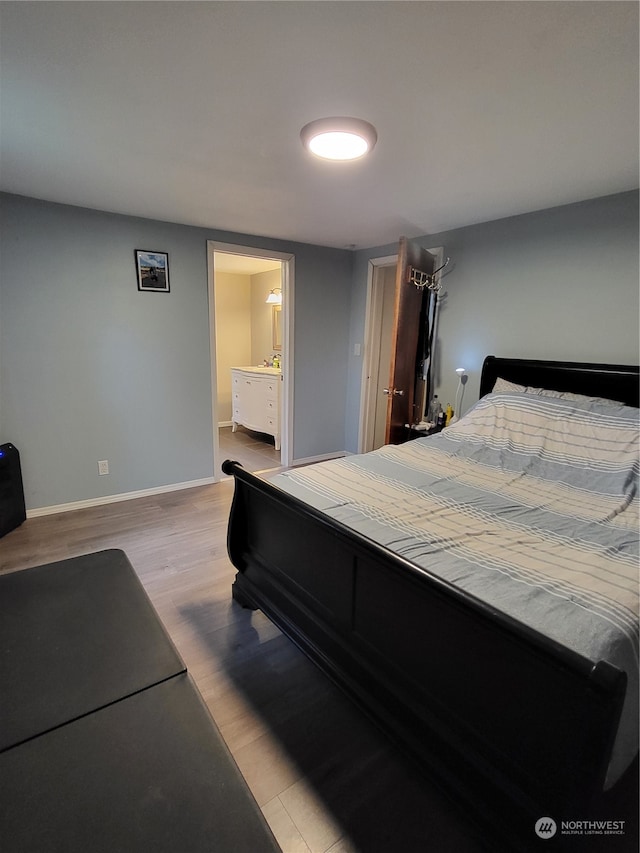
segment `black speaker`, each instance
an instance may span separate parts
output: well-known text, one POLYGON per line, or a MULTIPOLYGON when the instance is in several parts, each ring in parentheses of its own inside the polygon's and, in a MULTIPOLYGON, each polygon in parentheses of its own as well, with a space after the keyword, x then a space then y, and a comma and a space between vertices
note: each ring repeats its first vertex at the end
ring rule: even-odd
POLYGON ((17 527, 26 519, 26 513, 19 452, 15 446, 10 443, 0 444, 0 537, 17 527))

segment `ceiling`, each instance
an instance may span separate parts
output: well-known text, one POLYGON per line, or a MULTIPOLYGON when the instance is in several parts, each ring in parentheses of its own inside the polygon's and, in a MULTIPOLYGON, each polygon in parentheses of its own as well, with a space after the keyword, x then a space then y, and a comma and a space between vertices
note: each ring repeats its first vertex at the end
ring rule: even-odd
POLYGON ((402 235, 416 236, 632 189, 638 186, 638 4, 634 2, 314 2, 269 2, 3 2, 0 6, 0 188, 9 192, 98 209, 240 233, 353 249, 383 245, 402 235), (309 120, 330 115, 355 115, 376 125, 379 140, 371 156, 348 164, 320 161, 303 151, 298 132, 309 120))

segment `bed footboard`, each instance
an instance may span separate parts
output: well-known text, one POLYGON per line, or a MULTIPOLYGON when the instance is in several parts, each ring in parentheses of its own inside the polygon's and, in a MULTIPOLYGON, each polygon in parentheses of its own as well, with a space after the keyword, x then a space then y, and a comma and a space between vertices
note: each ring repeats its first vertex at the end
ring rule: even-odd
POLYGON ((606 662, 595 664, 489 607, 354 532, 230 461, 222 469, 236 479, 228 533, 228 550, 238 572, 232 593, 240 605, 259 608, 404 748, 476 813, 499 815, 499 830, 512 839, 530 837, 534 822, 543 815, 576 816, 602 789, 625 693, 626 675, 606 662))

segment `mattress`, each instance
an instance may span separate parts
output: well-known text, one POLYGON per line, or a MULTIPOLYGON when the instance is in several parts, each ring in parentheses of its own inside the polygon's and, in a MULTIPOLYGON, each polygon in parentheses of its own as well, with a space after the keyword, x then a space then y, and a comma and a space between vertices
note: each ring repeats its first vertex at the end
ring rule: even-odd
POLYGON ((595 662, 606 660, 628 673, 628 687, 607 780, 607 788, 621 776, 638 751, 638 705, 639 409, 590 398, 561 399, 532 393, 492 393, 481 399, 465 416, 439 434, 379 450, 283 472, 271 478, 276 485, 424 569, 595 662))

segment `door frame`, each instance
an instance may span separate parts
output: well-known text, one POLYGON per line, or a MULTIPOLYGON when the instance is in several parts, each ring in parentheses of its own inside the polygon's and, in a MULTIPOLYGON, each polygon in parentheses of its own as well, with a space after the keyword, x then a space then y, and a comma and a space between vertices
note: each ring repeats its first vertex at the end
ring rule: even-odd
POLYGON ((294 349, 294 323, 295 255, 251 246, 224 243, 207 239, 207 269, 210 359, 212 409, 213 459, 213 481, 218 482, 224 478, 221 469, 218 422, 217 383, 217 367, 215 299, 215 267, 214 260, 215 252, 275 260, 281 262, 282 318, 282 354, 281 423, 281 465, 291 467, 293 455, 293 389, 294 349))
MULTIPOLYGON (((358 441, 358 453, 368 452, 372 438, 373 416, 375 397, 371 381, 375 363, 379 356, 381 343, 380 338, 380 313, 382 309, 382 285, 379 273, 381 268, 397 265, 398 253, 369 259, 368 267, 364 338, 364 352, 361 379, 360 409, 358 441)), ((444 246, 425 249, 434 256, 434 265, 436 269, 442 265, 444 256, 444 246)), ((437 315, 434 321, 437 322, 437 315)))
POLYGON ((380 327, 383 297, 383 287, 380 270, 397 264, 398 254, 369 259, 368 267, 367 291, 365 317, 364 352, 361 380, 361 394, 358 445, 358 453, 367 452, 371 447, 373 436, 375 396, 372 379, 376 363, 379 359, 381 343, 380 336, 380 327))

